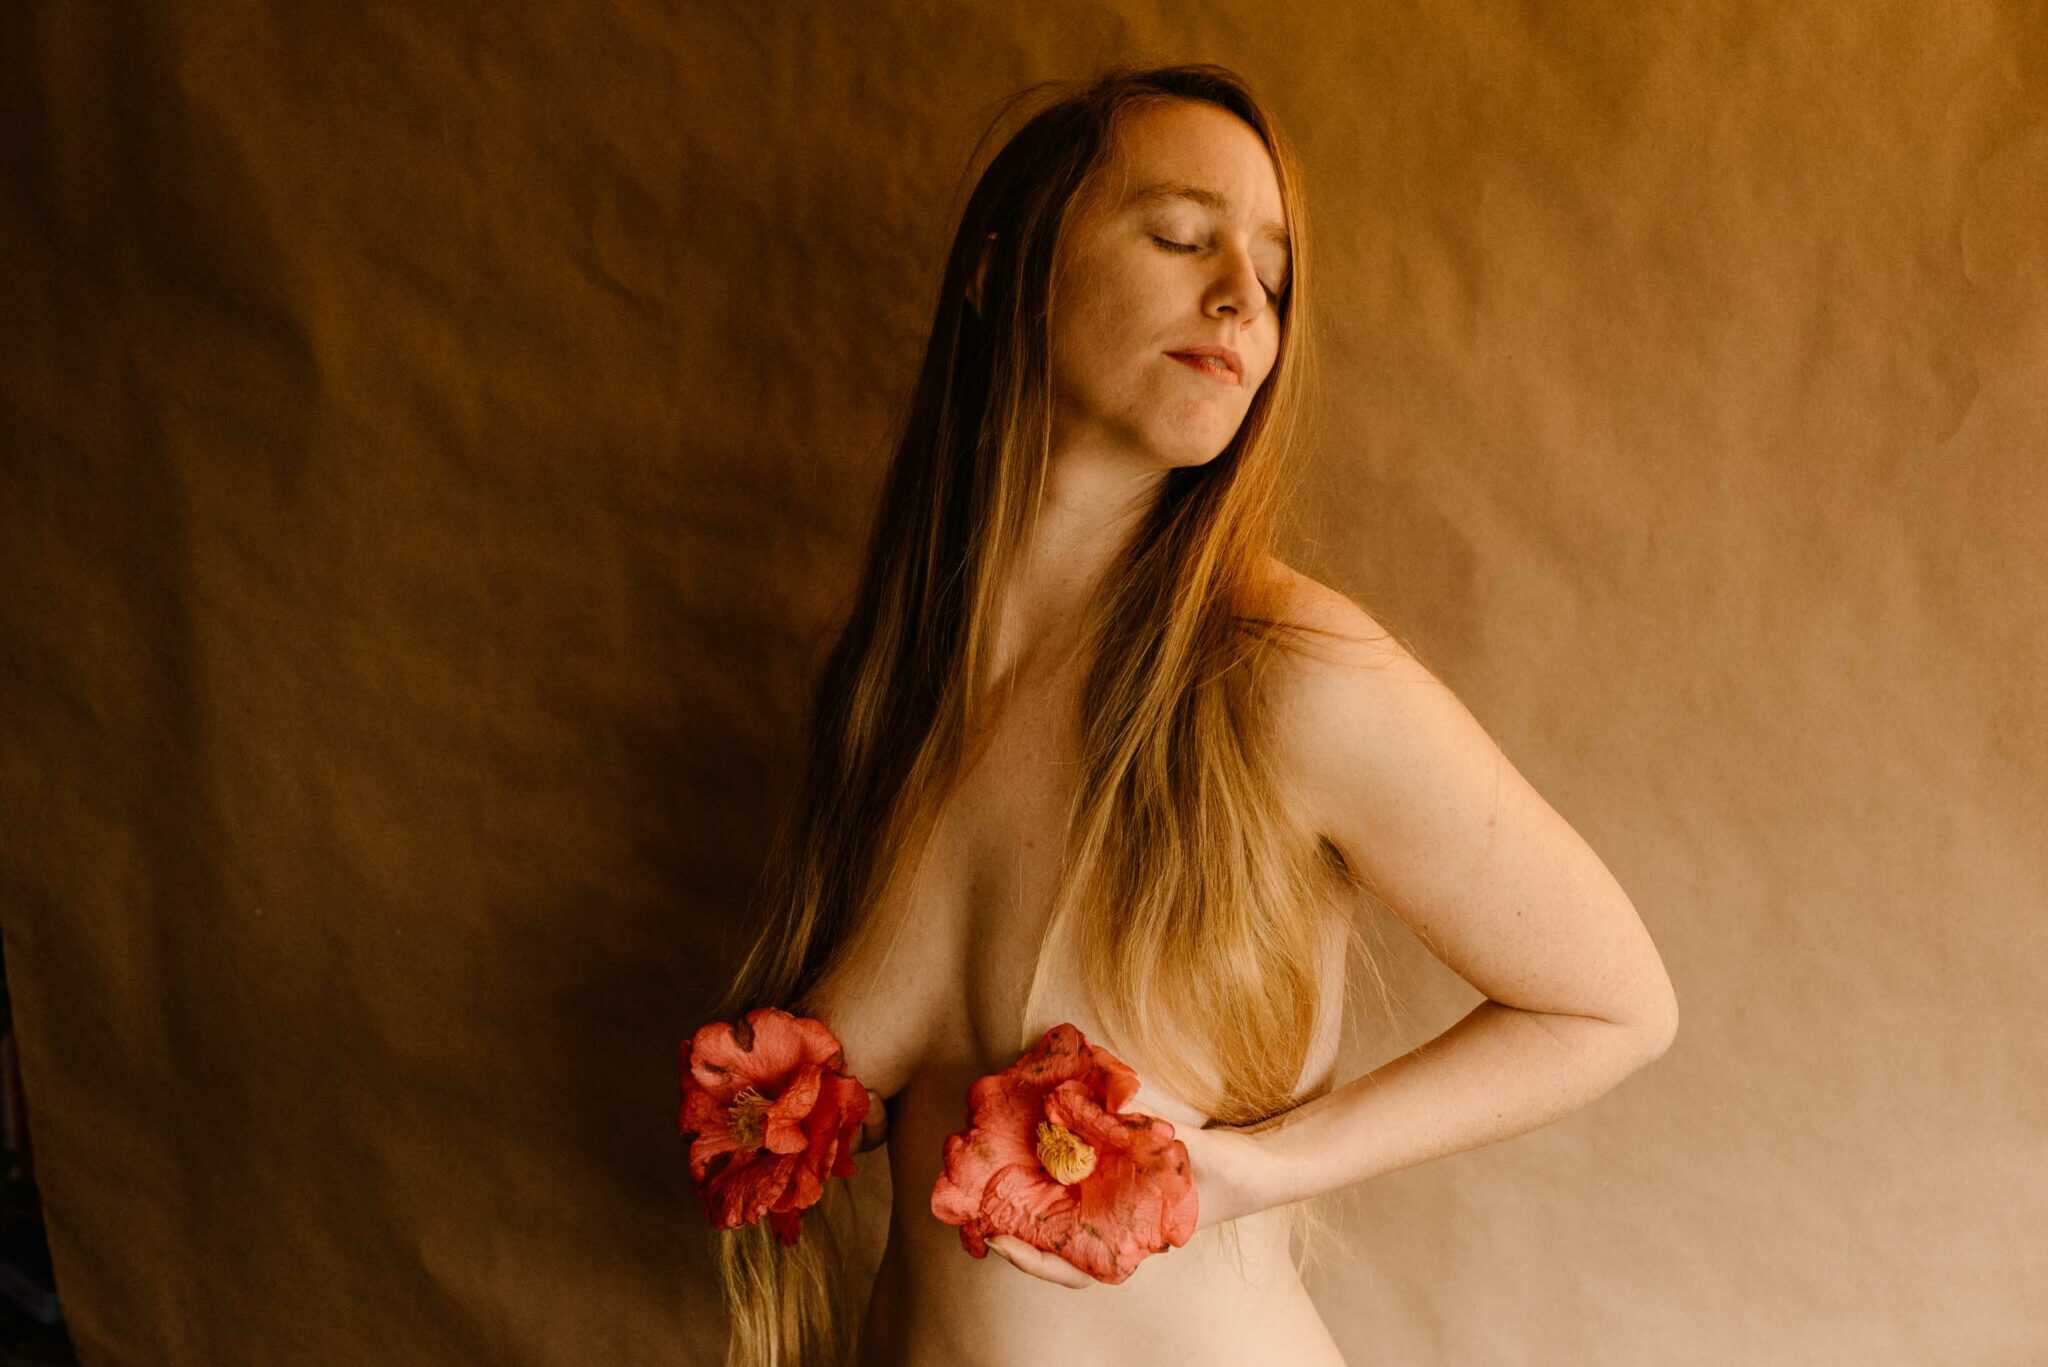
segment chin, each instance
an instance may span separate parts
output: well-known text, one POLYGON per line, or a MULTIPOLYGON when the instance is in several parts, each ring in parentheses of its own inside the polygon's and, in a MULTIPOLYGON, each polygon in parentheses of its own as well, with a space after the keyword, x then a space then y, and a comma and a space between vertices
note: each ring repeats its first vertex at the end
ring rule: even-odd
POLYGON ((1227 442, 1224 446, 1213 449, 1185 450, 1167 453, 1167 464, 1173 468, 1190 468, 1204 466, 1218 458, 1227 447, 1227 442))

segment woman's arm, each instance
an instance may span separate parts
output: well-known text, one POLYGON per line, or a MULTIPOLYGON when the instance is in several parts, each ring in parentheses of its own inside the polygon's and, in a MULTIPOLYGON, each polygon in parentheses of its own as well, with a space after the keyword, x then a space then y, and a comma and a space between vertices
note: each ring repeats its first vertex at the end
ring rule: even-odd
POLYGON ((1233 1218, 1337 1189, 1423 1161, 1525 1133, 1592 1101, 1662 1052, 1670 1035, 1588 1017, 1528 1011, 1487 1000, 1434 1040, 1275 1119, 1237 1131, 1256 1144, 1256 1152, 1235 1164, 1221 1218, 1233 1218))
POLYGON ((1297 611, 1360 641, 1311 645, 1316 658, 1287 663, 1277 695, 1288 770, 1320 828, 1432 952, 1488 998, 1435 1040, 1286 1114, 1241 1132, 1255 1136, 1262 1156, 1235 1174, 1237 1215, 1300 1199, 1430 1159, 1524 1133, 1589 1103, 1668 1048, 1678 1024, 1675 996, 1656 949, 1630 901, 1597 855, 1526 781, 1447 688, 1344 596, 1305 580, 1297 611))

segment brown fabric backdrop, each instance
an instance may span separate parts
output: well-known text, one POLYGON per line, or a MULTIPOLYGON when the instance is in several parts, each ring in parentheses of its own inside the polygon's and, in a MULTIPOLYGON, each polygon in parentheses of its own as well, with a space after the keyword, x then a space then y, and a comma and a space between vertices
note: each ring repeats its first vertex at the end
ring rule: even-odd
MULTIPOLYGON (((676 1049, 738 945, 732 918, 790 780, 802 688, 850 586, 893 415, 912 377, 965 156, 996 97, 1121 55, 1224 60, 1265 88, 1305 150, 1319 222, 1333 385, 1296 562, 1397 622, 1630 889, 1667 958, 1685 1021, 1673 1052, 1595 1106, 1530 1136, 1365 1183, 1340 1201, 1350 1251, 1312 1285, 1354 1362, 1573 1365, 2042 1362, 2048 1214, 2044 964, 2048 447, 2048 20, 2032 0, 1907 4, 1192 6, 703 5, 300 6, 251 3, 5 7, 5 463, 0 529, 4 933, 59 1281, 86 1364, 713 1364, 722 1329, 674 1123, 676 1049)), ((1409 939, 1395 941, 1411 1033, 1354 1031, 1345 1077, 1435 1034, 1476 997, 1409 939)))

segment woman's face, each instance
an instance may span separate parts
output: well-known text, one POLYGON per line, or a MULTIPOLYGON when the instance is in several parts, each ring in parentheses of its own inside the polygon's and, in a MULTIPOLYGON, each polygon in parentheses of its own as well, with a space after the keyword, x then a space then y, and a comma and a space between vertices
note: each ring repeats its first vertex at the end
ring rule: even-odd
POLYGON ((1050 323, 1055 404, 1054 449, 1085 448, 1136 456, 1151 467, 1205 464, 1228 445, 1277 356, 1280 323, 1273 304, 1286 288, 1290 263, 1278 184, 1269 155, 1254 131, 1226 109, 1195 101, 1176 101, 1136 111, 1127 122, 1123 165, 1112 166, 1098 201, 1085 207, 1063 246, 1062 267, 1050 323), (1220 377, 1170 354, 1206 344, 1231 348, 1241 360, 1241 375, 1220 377))

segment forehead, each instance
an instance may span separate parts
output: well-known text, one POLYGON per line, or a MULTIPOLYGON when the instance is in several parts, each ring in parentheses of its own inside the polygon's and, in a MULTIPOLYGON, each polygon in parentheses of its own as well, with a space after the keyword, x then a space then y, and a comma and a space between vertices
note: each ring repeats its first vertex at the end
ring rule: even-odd
POLYGON ((1284 244, 1287 239, 1280 190, 1270 155, 1258 134, 1230 111, 1202 102, 1179 100, 1129 111, 1123 124, 1121 140, 1103 185, 1104 205, 1113 212, 1157 203, 1194 202, 1213 211, 1260 225, 1265 235, 1284 244))

